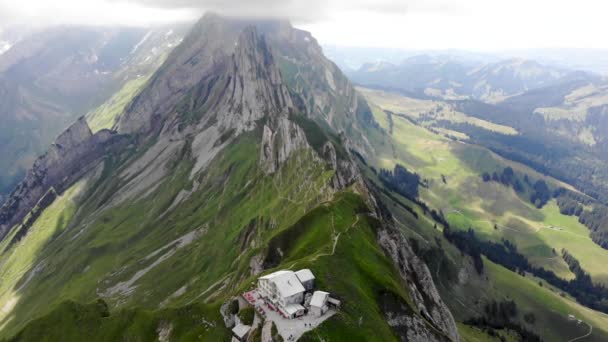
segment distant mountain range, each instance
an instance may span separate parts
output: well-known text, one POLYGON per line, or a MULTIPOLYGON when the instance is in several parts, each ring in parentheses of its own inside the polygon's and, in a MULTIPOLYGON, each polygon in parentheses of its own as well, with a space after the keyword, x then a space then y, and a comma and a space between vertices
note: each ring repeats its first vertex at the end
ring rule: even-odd
POLYGON ((447 99, 460 99, 471 98, 494 103, 524 92, 558 83, 570 81, 575 78, 586 78, 590 79, 594 76, 565 69, 543 65, 533 60, 515 59, 503 60, 491 63, 481 63, 477 61, 464 59, 458 56, 446 55, 421 55, 408 58, 398 64, 384 62, 366 63, 357 70, 346 71, 352 80, 362 85, 388 88, 416 94, 420 96, 439 97, 447 99))
POLYGON ((566 48, 509 50, 489 52, 479 52, 455 49, 437 50, 423 50, 387 48, 350 47, 331 45, 323 46, 325 54, 346 72, 358 70, 365 63, 387 62, 393 64, 399 64, 408 58, 421 55, 438 56, 448 56, 464 61, 482 64, 489 64, 498 62, 502 60, 515 59, 535 60, 541 64, 561 69, 580 70, 604 75, 608 75, 608 61, 606 57, 608 50, 596 49, 570 49, 566 48))
MULTIPOLYGON (((508 140, 527 139, 538 141, 542 145, 561 146, 562 163, 555 155, 551 158, 543 156, 544 150, 536 151, 534 157, 528 149, 531 141, 517 149, 512 146, 513 141, 501 145, 500 150, 514 158, 516 151, 524 153, 517 156, 546 166, 553 163, 551 167, 559 177, 577 185, 581 188, 596 193, 594 189, 605 188, 606 178, 590 171, 598 160, 608 160, 605 153, 608 133, 605 128, 605 114, 608 107, 608 78, 598 74, 553 66, 526 59, 508 59, 484 64, 478 60, 464 58, 458 55, 422 55, 409 57, 397 64, 385 62, 366 63, 356 70, 346 72, 354 82, 367 87, 400 93, 413 98, 446 101, 456 110, 495 123, 515 128, 520 133, 518 138, 513 137, 508 140), (582 153, 590 150, 584 162, 589 163, 586 176, 574 170, 574 165, 566 167, 562 162, 572 161, 572 155, 582 153)), ((479 144, 500 148, 496 144, 500 139, 486 139, 479 144)))

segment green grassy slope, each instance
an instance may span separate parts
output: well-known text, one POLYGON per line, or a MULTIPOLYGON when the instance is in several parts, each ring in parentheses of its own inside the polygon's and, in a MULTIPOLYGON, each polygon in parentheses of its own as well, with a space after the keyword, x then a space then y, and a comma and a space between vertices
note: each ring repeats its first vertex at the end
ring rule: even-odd
MULTIPOLYGON (((382 313, 387 298, 397 299, 405 309, 410 307, 408 295, 398 273, 376 244, 374 228, 379 224, 369 216, 369 210, 355 188, 335 196, 328 185, 334 172, 318 159, 312 149, 299 150, 286 161, 278 172, 267 177, 258 166, 260 130, 239 136, 218 155, 203 172, 190 177, 193 163, 188 143, 166 166, 170 171, 162 182, 145 196, 105 207, 129 179, 118 177, 143 151, 111 155, 96 173, 63 194, 61 198, 45 210, 39 222, 53 225, 36 226, 18 243, 3 252, 0 262, 21 257, 22 263, 6 263, 11 282, 2 282, 0 307, 11 307, 3 312, 1 337, 12 336, 21 330, 29 320, 48 315, 28 325, 21 335, 27 341, 54 324, 78 336, 83 332, 71 319, 78 311, 89 312, 89 307, 67 302, 88 303, 101 296, 110 306, 110 317, 88 314, 89 319, 108 327, 108 336, 119 336, 121 332, 146 340, 167 312, 162 308, 174 308, 179 312, 194 305, 202 305, 193 312, 209 309, 248 288, 256 277, 251 275, 251 259, 259 256, 275 268, 311 268, 316 275, 320 285, 344 300, 344 309, 315 332, 332 340, 351 334, 356 339, 376 333, 379 341, 397 339, 382 313), (272 258, 273 247, 280 247, 284 255, 272 258), (136 317, 120 325, 124 315, 136 317), (36 265, 44 265, 33 271, 36 265)), ((214 315, 204 315, 217 326, 224 324, 214 315)))
MULTIPOLYGON (((305 267, 311 268, 317 278, 317 287, 329 290, 344 302, 341 311, 313 331, 304 336, 302 340, 323 340, 334 341, 347 339, 374 341, 395 341, 399 340, 387 323, 383 311, 389 298, 392 305, 400 302, 408 314, 414 315, 407 292, 398 273, 376 244, 375 230, 380 223, 372 217, 362 197, 354 192, 347 191, 338 194, 333 200, 324 203, 309 212, 291 226, 274 234, 269 241, 269 248, 283 248, 283 258, 273 260, 279 263, 275 269, 297 269, 305 267)), ((159 329, 170 327, 171 340, 226 340, 229 331, 223 327, 218 304, 194 304, 165 309, 146 310, 142 309, 109 309, 98 302, 85 305, 69 301, 60 304, 46 316, 33 321, 12 340, 18 341, 53 340, 76 341, 85 338, 97 341, 124 339, 144 341, 154 339, 159 335, 159 329)), ((241 286, 218 297, 216 303, 249 287, 255 277, 242 280, 241 286)))
POLYGON ((402 305, 405 309, 404 314, 415 315, 412 303, 401 279, 390 260, 382 253, 376 242, 375 230, 381 224, 372 217, 361 197, 353 193, 347 192, 338 195, 334 200, 319 207, 309 213, 289 229, 278 235, 270 241, 269 249, 280 247, 285 252, 280 268, 310 268, 317 278, 317 288, 327 289, 343 301, 343 305, 339 313, 324 323, 320 327, 304 336, 303 340, 323 340, 334 341, 350 339, 356 340, 383 341, 399 340, 393 330, 387 325, 384 313, 388 300, 393 306, 402 305))
POLYGON ((537 325, 546 329, 543 333, 549 336, 554 336, 555 340, 561 339, 568 340, 586 334, 589 329, 588 326, 567 319, 569 313, 590 324, 594 327, 594 333, 587 339, 595 341, 602 341, 608 339, 608 315, 591 310, 567 298, 561 296, 559 292, 538 284, 539 280, 529 276, 523 277, 515 274, 502 267, 484 259, 492 285, 488 290, 488 295, 495 296, 502 296, 513 299, 518 303, 520 311, 525 312, 530 311, 536 313, 537 325))
MULTIPOLYGON (((22 266, 22 263, 7 263, 3 271, 11 275, 12 282, 3 282, 1 295, 3 308, 8 303, 14 307, 6 312, 3 333, 10 333, 27 319, 39 316, 56 304, 68 299, 87 302, 102 294, 112 307, 125 306, 135 303, 143 307, 154 308, 166 300, 180 304, 211 297, 213 283, 238 283, 240 275, 248 272, 248 261, 253 252, 244 256, 245 250, 237 247, 241 234, 252 220, 260 222, 255 235, 258 245, 271 227, 279 230, 292 224, 323 196, 322 188, 331 176, 321 164, 312 162, 311 151, 301 151, 300 155, 291 159, 280 172, 272 177, 265 177, 257 166, 258 138, 252 134, 242 136, 213 162, 206 172, 193 181, 188 180, 192 164, 187 156, 173 166, 171 175, 151 195, 136 201, 129 201, 102 211, 97 211, 122 184, 117 176, 121 168, 111 161, 107 161, 100 180, 87 189, 77 215, 70 221, 68 216, 58 224, 57 230, 65 229, 64 233, 48 239, 51 231, 44 232, 46 239, 38 238, 36 227, 19 243, 2 255, 3 263, 9 258, 22 259, 26 254, 35 259, 22 266), (173 211, 165 213, 181 190, 192 190, 194 181, 201 183, 197 190, 173 211), (17 287, 29 277, 28 269, 44 261, 45 266, 22 288, 17 287), (188 288, 183 296, 169 297, 183 287, 188 288), (119 291, 113 286, 131 281, 128 286, 119 291), (170 241, 190 241, 180 248, 170 241), (308 184, 304 189, 297 186, 302 183, 308 184), (291 182, 297 176, 302 182, 291 182)), ((56 210, 53 206, 63 206, 60 200, 44 212, 42 219, 56 210)))
POLYGON ((25 329, 8 341, 115 341, 119 340, 140 341, 148 341, 157 340, 159 335, 165 334, 173 340, 186 341, 228 341, 231 333, 223 327, 218 306, 211 306, 195 304, 175 309, 152 310, 132 309, 123 310, 113 313, 109 312, 105 303, 100 301, 89 304, 80 304, 69 301, 60 304, 50 313, 44 317, 33 321, 25 329))
MULTIPOLYGON (((484 273, 479 275, 475 272, 469 259, 444 238, 440 225, 435 226, 435 222, 429 217, 414 203, 394 193, 390 197, 384 193, 378 198, 384 202, 394 215, 397 226, 411 239, 415 240, 421 253, 429 268, 436 284, 455 317, 459 322, 459 331, 464 341, 491 341, 492 337, 475 327, 463 324, 469 318, 479 317, 483 312, 484 304, 492 300, 514 300, 518 307, 517 321, 523 326, 539 335, 546 341, 556 341, 567 340, 587 333, 589 329, 587 325, 580 325, 567 319, 570 313, 595 327, 590 340, 601 341, 608 338, 608 315, 591 310, 577 303, 567 296, 562 296, 560 291, 547 285, 543 280, 543 287, 537 283, 541 280, 528 275, 524 277, 495 264, 484 258, 484 273), (534 324, 527 324, 522 316, 530 312, 534 313, 536 320, 534 324), (417 214, 417 218, 398 204, 396 200, 405 205, 412 207, 417 214)), ((368 167, 364 173, 371 180, 379 184, 378 180, 368 167)), ((504 330, 505 337, 514 333, 504 330)))
POLYGON ((114 125, 127 104, 135 97, 147 82, 151 75, 152 74, 136 78, 125 83, 120 90, 104 103, 92 111, 86 114, 87 122, 93 133, 94 133, 102 129, 111 129, 114 125))
POLYGON ((39 259, 39 254, 47 243, 55 236, 59 235, 73 215, 76 209, 76 199, 82 192, 87 181, 85 179, 75 184, 62 195, 50 206, 46 209, 29 230, 26 236, 9 249, 10 243, 17 230, 7 237, 0 245, 2 252, 0 275, 0 300, 3 304, 0 316, 1 328, 12 319, 6 315, 19 303, 21 295, 21 289, 28 285, 32 275, 45 266, 44 261, 39 259))
MULTIPOLYGON (((432 126, 439 121, 445 121, 456 124, 460 124, 465 123, 490 131, 508 135, 512 135, 517 134, 517 130, 509 126, 493 123, 489 121, 467 115, 454 109, 448 102, 437 100, 425 100, 407 97, 399 94, 377 90, 362 88, 357 88, 364 96, 383 110, 386 110, 415 119, 420 120, 424 126, 432 126)), ((449 133, 457 133, 453 131, 449 133)))
MULTIPOLYGON (((374 114, 384 129, 393 132, 389 139, 381 137, 374 142, 380 152, 367 160, 371 166, 389 168, 399 163, 416 172, 429 181, 429 188, 420 187, 421 199, 434 208, 441 209, 452 226, 464 229, 472 226, 483 238, 497 241, 506 238, 516 243, 521 251, 535 264, 552 270, 567 279, 573 276, 559 255, 553 255, 552 248, 559 252, 562 247, 573 249, 595 281, 604 282, 606 269, 602 267, 602 260, 608 260, 608 253, 590 240, 588 230, 573 217, 561 215, 553 199, 541 209, 534 207, 525 197, 502 185, 495 183, 483 183, 481 174, 510 166, 517 172, 524 173, 535 179, 543 179, 553 185, 567 186, 537 173, 522 165, 503 159, 480 147, 457 142, 418 126, 408 120, 394 115, 390 118, 377 109, 374 114)), ((426 261, 444 298, 457 319, 462 322, 483 312, 483 304, 490 300, 514 299, 519 306, 522 325, 536 332, 546 340, 561 340, 566 336, 576 337, 585 334, 589 328, 567 320, 570 313, 594 326, 593 339, 600 341, 608 336, 607 315, 585 308, 546 284, 542 287, 538 285, 538 279, 520 276, 486 260, 486 273, 478 277, 467 259, 443 237, 440 224, 436 229, 434 223, 417 205, 395 193, 380 196, 396 217, 397 224, 407 236, 417 241, 423 251, 428 251, 437 247, 445 253, 443 257, 435 251, 426 261), (534 325, 525 324, 522 315, 527 312, 534 312, 537 319, 534 325), (398 204, 396 200, 413 208, 419 217, 418 219, 398 204)), ((483 333, 470 326, 461 325, 459 329, 465 340, 484 339, 483 333)), ((366 168, 365 175, 381 187, 380 181, 371 169, 366 168)))
MULTIPOLYGON (((608 250, 603 249, 591 240, 588 230, 573 217, 560 214, 554 200, 539 210, 527 200, 528 193, 518 194, 510 188, 494 182, 482 182, 481 173, 499 171, 508 166, 512 167, 518 174, 528 174, 531 180, 542 179, 554 186, 571 187, 534 171, 524 166, 502 158, 481 147, 454 141, 416 125, 406 119, 392 115, 392 138, 375 157, 373 164, 390 170, 397 162, 429 179, 430 188, 421 190, 421 198, 433 207, 441 209, 454 226, 465 229, 472 226, 485 238, 495 240, 506 238, 516 243, 521 251, 536 265, 549 269, 567 280, 574 277, 558 253, 563 248, 570 249, 595 281, 608 284, 608 272, 603 265, 603 260, 608 260, 608 250), (446 179, 446 184, 442 180, 442 176, 446 179)), ((374 111, 380 123, 387 126, 386 114, 381 111, 374 111)))

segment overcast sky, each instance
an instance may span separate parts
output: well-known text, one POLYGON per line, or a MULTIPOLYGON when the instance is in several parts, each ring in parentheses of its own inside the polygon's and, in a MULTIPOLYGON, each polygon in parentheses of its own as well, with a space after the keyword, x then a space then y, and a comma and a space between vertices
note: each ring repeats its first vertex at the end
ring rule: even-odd
POLYGON ((608 48, 605 23, 608 12, 608 2, 600 0, 512 0, 506 1, 486 0, 265 0, 50 0, 0 0, 0 28, 16 25, 36 25, 77 24, 100 25, 147 25, 194 19, 209 10, 231 15, 288 17, 297 26, 310 31, 323 44, 421 49, 437 49, 454 48, 487 51, 506 49, 563 47, 578 48, 608 48))

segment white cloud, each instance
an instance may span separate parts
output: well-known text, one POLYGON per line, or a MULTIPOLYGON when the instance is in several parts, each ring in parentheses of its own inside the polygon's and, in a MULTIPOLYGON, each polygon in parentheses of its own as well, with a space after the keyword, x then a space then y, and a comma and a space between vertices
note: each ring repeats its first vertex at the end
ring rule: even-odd
POLYGON ((608 2, 592 0, 510 0, 332 0, 81 0, 0 0, 0 24, 38 24, 145 25, 197 18, 205 11, 211 10, 231 15, 242 15, 262 17, 288 17, 298 26, 311 31, 322 43, 357 46, 377 46, 411 48, 454 48, 484 50, 542 47, 565 47, 608 48, 608 41, 604 36, 603 18, 608 11, 608 2))
POLYGON ((13 25, 42 26, 71 24, 80 25, 117 25, 142 26, 187 20, 191 20, 197 17, 198 12, 188 8, 165 9, 144 6, 136 2, 114 2, 106 0, 0 0, 0 25, 9 26, 13 25))
POLYGON ((566 1, 560 0, 521 0, 501 1, 478 0, 452 2, 459 6, 443 7, 437 0, 425 5, 414 3, 405 14, 386 15, 376 15, 364 13, 357 13, 303 26, 311 31, 324 43, 359 46, 383 46, 409 48, 454 48, 484 50, 495 50, 521 48, 571 47, 584 48, 608 48, 608 42, 605 38, 605 13, 608 13, 608 3, 591 0, 566 1))

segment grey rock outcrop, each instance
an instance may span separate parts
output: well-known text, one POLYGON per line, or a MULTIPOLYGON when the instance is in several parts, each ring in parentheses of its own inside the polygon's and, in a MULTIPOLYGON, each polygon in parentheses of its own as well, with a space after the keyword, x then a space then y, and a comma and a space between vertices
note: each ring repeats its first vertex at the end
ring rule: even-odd
POLYGON ((278 169, 281 164, 285 162, 292 153, 296 150, 309 147, 304 133, 300 127, 291 121, 285 116, 281 116, 269 125, 264 125, 260 155, 260 165, 266 174, 274 173, 278 169))
POLYGON ((192 145, 192 154, 197 160, 194 172, 200 171, 233 138, 244 132, 254 130, 264 117, 264 138, 260 161, 266 171, 271 173, 297 149, 307 147, 305 135, 300 128, 288 119, 293 103, 274 57, 273 51, 264 34, 253 24, 245 20, 227 19, 209 13, 196 25, 180 47, 176 49, 154 77, 150 84, 127 108, 116 127, 121 132, 149 136, 159 132, 161 136, 169 137, 167 141, 184 140, 186 136, 194 136, 197 143, 192 145))
POLYGON ((377 125, 367 104, 339 68, 323 54, 322 47, 310 33, 293 27, 288 22, 278 22, 273 25, 266 25, 266 34, 282 63, 285 80, 298 80, 291 83, 290 89, 302 99, 297 102, 298 110, 317 122, 323 122, 335 132, 349 132, 349 139, 351 144, 364 155, 372 154, 373 148, 365 136, 365 127, 377 125))
POLYGON ((333 188, 338 190, 343 189, 360 179, 360 173, 358 168, 349 155, 338 158, 335 147, 331 141, 327 141, 323 146, 321 151, 321 155, 329 164, 332 169, 336 171, 332 179, 332 184, 333 188))
MULTIPOLYGON (((264 36, 259 35, 257 29, 251 26, 246 28, 239 37, 237 48, 233 58, 231 79, 235 81, 230 87, 232 91, 232 95, 223 98, 222 108, 227 106, 229 115, 223 115, 218 118, 221 127, 234 128, 239 132, 244 130, 238 126, 244 123, 251 123, 266 116, 274 117, 280 114, 286 114, 293 105, 287 88, 284 83, 270 47, 264 36)), ((279 120, 278 129, 284 131, 289 129, 284 120, 279 120)))
POLYGON ((148 86, 130 103, 116 125, 117 130, 122 133, 145 133, 162 125, 166 116, 172 113, 179 101, 189 93, 195 86, 203 81, 208 75, 218 75, 217 70, 224 70, 230 62, 230 55, 234 52, 238 36, 238 32, 228 29, 215 15, 207 15, 198 22, 180 45, 170 54, 165 62, 149 82, 148 86))
POLYGON ((403 341, 414 342, 437 342, 446 341, 446 338, 429 330, 423 319, 417 316, 395 314, 388 312, 387 323, 396 331, 403 341))
POLYGON ((257 27, 244 20, 230 20, 209 13, 197 23, 181 45, 174 50, 149 84, 126 109, 116 126, 119 133, 147 133, 153 131, 159 131, 167 124, 176 125, 176 115, 194 116, 196 122, 189 122, 190 127, 198 123, 204 126, 217 125, 222 132, 234 129, 237 133, 250 129, 254 126, 253 122, 269 114, 275 114, 292 106, 290 96, 282 80, 270 47, 264 35, 259 33, 257 27))
POLYGON ((45 154, 38 158, 23 180, 10 195, 0 210, 0 240, 4 239, 12 227, 20 222, 36 205, 43 196, 52 188, 60 194, 76 180, 96 165, 96 161, 103 156, 111 146, 127 142, 124 137, 120 137, 108 130, 103 130, 95 134, 92 133, 85 119, 81 117, 58 137, 45 154))
POLYGON ((460 339, 454 318, 449 310, 441 298, 436 288, 429 270, 422 260, 414 253, 406 239, 400 232, 389 226, 379 230, 377 238, 380 245, 388 256, 391 258, 397 267, 403 279, 407 282, 410 294, 421 315, 438 329, 443 332, 448 339, 452 341, 459 341, 460 339))

